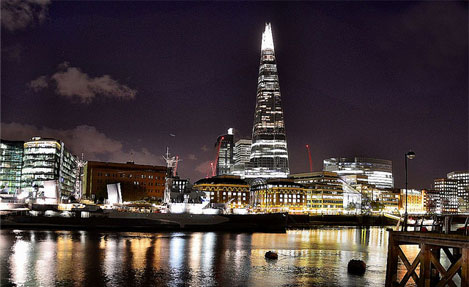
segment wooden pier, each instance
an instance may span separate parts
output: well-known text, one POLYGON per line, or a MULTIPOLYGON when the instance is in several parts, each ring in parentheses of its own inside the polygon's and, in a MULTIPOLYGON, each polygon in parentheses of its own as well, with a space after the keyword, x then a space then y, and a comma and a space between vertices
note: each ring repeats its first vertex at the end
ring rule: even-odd
POLYGON ((460 277, 461 287, 469 287, 469 236, 462 234, 446 234, 426 232, 389 231, 388 254, 385 287, 405 286, 413 280, 418 287, 426 287, 435 286, 439 287, 448 286, 458 286, 453 280, 456 276, 460 277), (402 245, 419 245, 420 251, 413 261, 411 262, 401 248, 402 245), (403 278, 399 282, 398 277, 398 265, 399 257, 407 271, 403 278), (448 269, 444 268, 440 261, 442 256, 446 256, 451 263, 448 269), (418 275, 416 271, 418 265, 420 270, 418 275))

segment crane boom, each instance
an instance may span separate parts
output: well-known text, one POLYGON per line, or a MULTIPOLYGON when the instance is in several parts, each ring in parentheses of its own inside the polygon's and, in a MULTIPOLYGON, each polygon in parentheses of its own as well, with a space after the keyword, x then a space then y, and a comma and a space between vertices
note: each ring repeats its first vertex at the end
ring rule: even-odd
POLYGON ((309 167, 311 173, 312 171, 312 159, 311 154, 310 147, 307 143, 306 146, 306 148, 308 153, 309 161, 309 167))

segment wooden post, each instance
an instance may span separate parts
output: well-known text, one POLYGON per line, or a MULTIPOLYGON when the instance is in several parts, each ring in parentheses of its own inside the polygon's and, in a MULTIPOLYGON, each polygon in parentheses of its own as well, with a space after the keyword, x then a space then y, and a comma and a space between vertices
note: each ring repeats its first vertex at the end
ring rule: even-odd
POLYGON ((420 266, 420 275, 419 282, 415 282, 418 284, 418 287, 430 287, 431 280, 430 276, 431 272, 431 259, 430 261, 431 255, 430 246, 426 244, 422 244, 421 247, 423 254, 420 266))
POLYGON ((461 287, 469 287, 469 248, 462 248, 462 261, 461 283, 461 287))
POLYGON ((386 287, 393 287, 395 282, 397 282, 397 277, 398 257, 398 253, 397 249, 398 245, 396 245, 396 243, 393 238, 393 232, 389 232, 388 249, 387 267, 386 272, 386 287))
MULTIPOLYGON (((431 286, 435 286, 438 282, 440 279, 439 272, 435 265, 431 264, 431 275, 430 273, 431 279, 431 286)), ((440 261, 440 257, 441 251, 440 247, 434 246, 432 248, 432 254, 435 259, 439 262, 440 261)))

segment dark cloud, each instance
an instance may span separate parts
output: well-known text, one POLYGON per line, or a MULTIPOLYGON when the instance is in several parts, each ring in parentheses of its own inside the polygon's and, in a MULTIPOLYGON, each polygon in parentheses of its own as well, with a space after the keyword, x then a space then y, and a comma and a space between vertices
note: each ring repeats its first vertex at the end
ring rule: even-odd
POLYGON ((3 27, 10 31, 22 30, 34 24, 43 22, 46 18, 48 11, 48 7, 51 1, 49 0, 1 0, 1 22, 3 27))
POLYGON ((55 93, 58 95, 72 99, 77 99, 82 103, 90 103, 97 97, 113 98, 127 100, 135 98, 137 91, 119 83, 108 75, 93 78, 88 75, 89 74, 83 73, 79 68, 71 67, 66 61, 59 66, 59 71, 50 76, 41 76, 29 83, 29 85, 35 92, 48 87, 48 81, 53 81, 56 87, 55 93))
POLYGON ((19 140, 28 140, 36 136, 40 136, 46 138, 53 138, 61 140, 72 152, 79 156, 83 154, 85 160, 102 160, 114 162, 122 162, 133 161, 139 164, 162 165, 163 161, 161 157, 154 154, 144 147, 138 149, 130 148, 125 148, 125 144, 120 141, 109 137, 105 134, 99 131, 94 127, 85 125, 81 125, 74 128, 66 130, 58 129, 53 129, 45 127, 40 128, 32 125, 17 123, 1 123, 2 139, 19 140))

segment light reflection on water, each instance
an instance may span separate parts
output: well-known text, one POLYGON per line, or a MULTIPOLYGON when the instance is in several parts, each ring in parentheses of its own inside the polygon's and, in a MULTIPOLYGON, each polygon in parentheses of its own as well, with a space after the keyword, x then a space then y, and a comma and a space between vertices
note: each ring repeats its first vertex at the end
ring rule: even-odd
MULTIPOLYGON (((123 232, 118 233, 73 231, 34 231, 0 230, 1 285, 54 286, 241 286, 380 286, 384 284, 387 255, 387 246, 388 234, 384 228, 348 228, 344 227, 289 231, 285 234, 249 233, 234 234, 230 233, 199 232, 187 233, 145 233, 123 232), (347 264, 350 259, 361 259, 367 263, 367 273, 361 277, 346 274, 347 264), (264 258, 264 253, 270 250, 278 251, 279 257, 278 261, 269 261, 264 258)), ((409 247, 404 251, 414 257, 418 251, 418 247, 409 247)), ((404 271, 401 265, 401 277, 404 271)))

